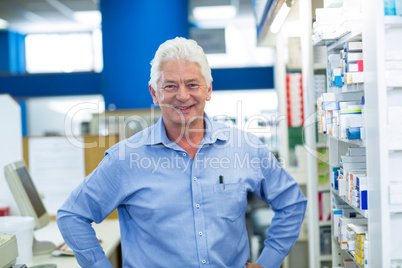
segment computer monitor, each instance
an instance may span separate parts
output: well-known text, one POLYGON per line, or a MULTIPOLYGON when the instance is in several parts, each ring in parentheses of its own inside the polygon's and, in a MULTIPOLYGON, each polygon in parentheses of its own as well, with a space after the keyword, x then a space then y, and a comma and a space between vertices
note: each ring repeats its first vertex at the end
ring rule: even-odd
MULTIPOLYGON (((34 218, 35 224, 35 230, 46 226, 50 221, 50 217, 47 212, 39 194, 29 173, 24 161, 19 161, 8 164, 4 167, 5 177, 16 202, 22 216, 30 216, 34 218)), ((50 252, 57 247, 52 243, 47 241, 38 241, 34 238, 33 249, 34 254, 45 253, 50 252)))

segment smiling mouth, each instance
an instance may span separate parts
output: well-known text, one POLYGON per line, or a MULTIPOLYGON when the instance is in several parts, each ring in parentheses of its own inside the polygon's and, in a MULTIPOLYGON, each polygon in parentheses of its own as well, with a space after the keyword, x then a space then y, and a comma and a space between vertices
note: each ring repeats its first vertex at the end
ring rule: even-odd
POLYGON ((189 106, 175 106, 175 109, 182 111, 184 111, 188 110, 195 105, 191 105, 189 106))

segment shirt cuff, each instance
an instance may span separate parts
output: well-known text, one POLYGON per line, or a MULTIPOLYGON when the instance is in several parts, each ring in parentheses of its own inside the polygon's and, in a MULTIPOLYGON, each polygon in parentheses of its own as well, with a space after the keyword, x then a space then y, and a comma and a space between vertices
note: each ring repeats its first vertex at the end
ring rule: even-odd
POLYGON ((263 267, 264 268, 279 268, 281 265, 283 261, 286 256, 283 256, 273 249, 268 247, 264 247, 264 248, 256 263, 263 267))
POLYGON ((105 255, 104 257, 91 266, 90 268, 113 268, 113 267, 110 262, 105 255))

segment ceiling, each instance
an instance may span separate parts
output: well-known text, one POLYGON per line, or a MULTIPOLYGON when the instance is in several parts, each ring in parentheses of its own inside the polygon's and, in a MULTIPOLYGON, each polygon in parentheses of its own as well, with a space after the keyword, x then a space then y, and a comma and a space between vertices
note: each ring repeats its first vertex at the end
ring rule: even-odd
MULTIPOLYGON (((249 17, 253 17, 252 4, 252 0, 189 0, 189 10, 193 10, 194 7, 210 6, 231 5, 235 7, 237 12, 236 14, 236 18, 249 17)), ((190 11, 190 20, 193 20, 192 15, 190 11)))
POLYGON ((99 26, 89 23, 81 23, 74 18, 74 13, 80 11, 96 11, 99 9, 98 4, 98 0, 0 0, 0 18, 7 21, 10 29, 23 33, 50 32, 81 31, 87 31, 92 30, 99 26))
MULTIPOLYGON (((98 24, 89 24, 81 23, 74 18, 74 13, 81 11, 99 11, 99 0, 0 0, 0 19, 7 20, 9 29, 25 34, 34 33, 57 32, 90 31, 100 26, 98 24)), ((197 6, 235 5, 237 11, 236 15, 236 19, 253 18, 252 4, 252 0, 189 0, 189 9, 191 10, 197 6)), ((190 11, 190 21, 197 23, 193 19, 190 11)), ((214 24, 216 23, 221 24, 222 22, 211 22, 214 24)), ((229 21, 224 22, 229 24, 229 21)))

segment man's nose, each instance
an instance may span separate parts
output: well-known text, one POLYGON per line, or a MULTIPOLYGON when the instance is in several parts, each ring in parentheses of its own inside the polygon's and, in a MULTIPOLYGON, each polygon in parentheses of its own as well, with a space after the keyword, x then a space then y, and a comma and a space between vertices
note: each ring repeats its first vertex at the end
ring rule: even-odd
POLYGON ((186 86, 184 85, 180 85, 177 91, 176 97, 179 101, 184 102, 188 100, 190 95, 186 86))

